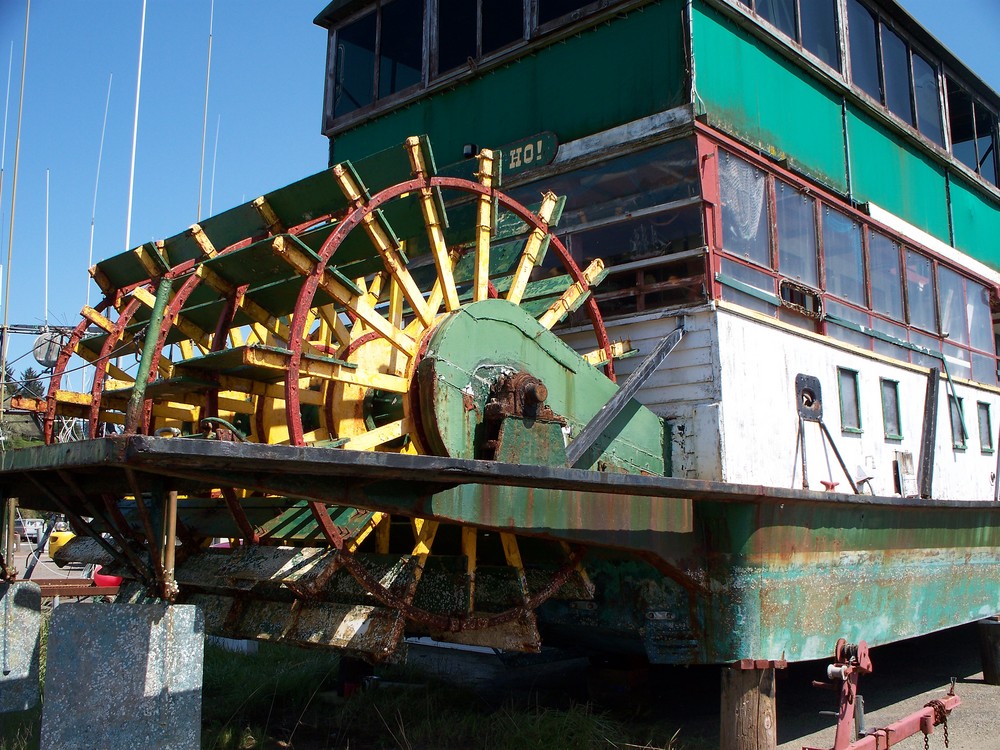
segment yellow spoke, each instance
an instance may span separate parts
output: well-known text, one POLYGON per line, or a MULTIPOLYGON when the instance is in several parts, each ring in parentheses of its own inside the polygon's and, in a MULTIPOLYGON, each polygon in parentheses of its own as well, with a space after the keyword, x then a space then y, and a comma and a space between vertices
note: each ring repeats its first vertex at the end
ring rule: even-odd
MULTIPOLYGON (((611 351, 610 356, 611 359, 618 359, 634 351, 629 339, 612 343, 610 346, 611 351)), ((595 366, 599 366, 605 364, 609 359, 608 353, 604 348, 591 351, 581 355, 588 363, 595 366)))
POLYGON ((477 529, 474 527, 464 526, 462 528, 461 545, 462 553, 466 558, 466 568, 469 584, 469 593, 468 612, 474 611, 475 591, 475 576, 477 557, 477 529))
MULTIPOLYGON (((362 227, 382 259, 385 269, 401 286, 405 297, 411 308, 428 326, 432 323, 433 317, 430 313, 421 291, 410 274, 395 242, 390 236, 379 212, 367 212, 362 219, 362 227)), ((333 167, 333 173, 345 196, 359 207, 364 205, 366 199, 362 194, 361 190, 348 171, 341 165, 333 167)))
POLYGON ((566 315, 577 308, 586 298, 590 292, 590 287, 597 284, 605 273, 603 261, 599 259, 594 259, 583 272, 583 276, 586 283, 586 288, 582 282, 576 282, 566 289, 563 293, 543 314, 539 319, 539 323, 546 329, 550 329, 566 315))
MULTIPOLYGON (((435 265, 437 269, 437 276, 443 290, 446 311, 453 311, 459 307, 459 299, 453 273, 453 263, 448 251, 443 231, 444 222, 439 212, 434 189, 430 187, 424 187, 419 190, 421 208, 435 265)), ((427 167, 418 137, 410 137, 405 141, 414 175, 418 179, 428 179, 427 167)))
MULTIPOLYGON (((539 261, 548 241, 548 235, 545 230, 537 227, 530 232, 509 290, 506 299, 514 304, 520 304, 522 298, 530 278, 530 274, 539 261)), ((549 191, 543 197, 538 216, 546 227, 558 203, 557 197, 549 191)))
POLYGON ((351 438, 343 447, 350 450, 358 450, 363 451, 372 450, 384 444, 400 438, 412 431, 412 423, 410 419, 405 418, 381 426, 360 435, 351 438))
MULTIPOLYGON (((481 195, 478 200, 476 232, 476 249, 473 290, 473 301, 480 301, 488 298, 488 291, 490 268, 490 244, 492 236, 494 202, 491 195, 481 195)), ((494 152, 483 149, 479 155, 479 180, 483 186, 492 190, 493 186, 494 152)))

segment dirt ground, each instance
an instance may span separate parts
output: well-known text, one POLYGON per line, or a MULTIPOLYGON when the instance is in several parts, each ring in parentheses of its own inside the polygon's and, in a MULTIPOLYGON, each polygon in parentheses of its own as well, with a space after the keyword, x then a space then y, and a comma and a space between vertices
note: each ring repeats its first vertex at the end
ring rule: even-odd
MULTIPOLYGON (((866 705, 866 724, 869 729, 889 725, 946 693, 952 676, 957 677, 956 692, 964 701, 949 718, 949 750, 1000 750, 1000 687, 984 684, 975 625, 969 625, 926 636, 872 649, 873 674, 861 678, 860 691, 866 705)), ((680 727, 681 747, 719 748, 720 669, 716 667, 658 667, 650 670, 647 688, 627 696, 638 716, 647 721, 651 716, 680 727)), ((835 718, 819 712, 835 710, 836 693, 811 687, 812 680, 825 680, 826 661, 794 664, 777 674, 777 723, 779 750, 800 750, 804 747, 832 748, 835 718)), ((481 689, 485 681, 500 690, 539 689, 550 692, 567 691, 593 680, 593 670, 584 658, 540 668, 508 669, 488 658, 468 656, 438 663, 439 657, 410 648, 411 660, 419 667, 445 678, 464 680, 481 689)), ((922 750, 924 739, 922 733, 892 746, 904 750, 922 750)), ((929 738, 929 749, 945 748, 943 733, 940 727, 929 738)))

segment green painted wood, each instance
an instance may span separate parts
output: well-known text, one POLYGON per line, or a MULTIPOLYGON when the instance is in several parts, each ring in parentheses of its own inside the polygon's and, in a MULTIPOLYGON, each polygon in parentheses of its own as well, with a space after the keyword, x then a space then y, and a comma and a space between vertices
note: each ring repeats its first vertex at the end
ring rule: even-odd
POLYGON ((966 252, 995 269, 1000 270, 1000 249, 997 245, 997 239, 1000 235, 1000 202, 984 194, 981 188, 972 186, 965 178, 949 173, 949 182, 955 247, 966 252))
MULTIPOLYGON (((501 300, 485 300, 461 308, 438 326, 432 337, 427 354, 418 367, 422 421, 434 454, 474 458, 482 440, 480 432, 489 389, 503 371, 526 371, 544 382, 548 390, 547 405, 558 415, 565 418, 575 436, 617 390, 615 384, 589 366, 575 351, 524 311, 501 300), (468 341, 477 341, 477 347, 468 347, 468 341)), ((583 458, 580 467, 664 475, 664 425, 658 417, 633 400, 583 458)))
MULTIPOLYGON (((133 285, 150 278, 150 273, 136 255, 136 248, 100 261, 96 265, 100 272, 117 288, 123 288, 133 285)), ((153 243, 147 243, 142 246, 159 267, 160 273, 169 270, 169 266, 159 253, 153 243)))
POLYGON ((506 65, 428 96, 421 106, 411 106, 383 115, 336 136, 333 160, 352 159, 398 142, 401 134, 426 133, 431 136, 439 163, 449 164, 463 160, 463 144, 505 144, 545 131, 553 132, 561 144, 686 102, 682 0, 662 0, 543 48, 506 65), (641 65, 625 65, 626 60, 643 61, 641 65))
POLYGON ((718 12, 702 3, 694 5, 693 28, 695 67, 695 101, 712 125, 748 141, 778 159, 789 159, 799 168, 842 193, 847 191, 847 181, 840 97, 803 71, 718 12))
POLYGON ((854 198, 859 202, 871 201, 949 244, 950 240, 946 183, 944 169, 897 136, 892 135, 854 107, 848 107, 848 133, 850 141, 851 164, 854 198))

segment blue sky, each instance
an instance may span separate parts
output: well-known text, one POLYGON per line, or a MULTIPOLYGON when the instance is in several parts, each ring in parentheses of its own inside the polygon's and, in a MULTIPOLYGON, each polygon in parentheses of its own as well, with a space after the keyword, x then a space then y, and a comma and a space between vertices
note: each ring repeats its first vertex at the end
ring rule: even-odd
MULTIPOLYGON (((55 324, 75 323, 88 292, 87 255, 100 136, 109 76, 113 79, 96 211, 94 261, 125 249, 126 210, 141 6, 141 0, 32 0, 15 223, 10 323, 43 322, 43 262, 45 223, 45 171, 50 170, 50 256, 48 322, 55 324)), ((326 32, 311 23, 327 0, 216 0, 202 216, 207 216, 216 125, 220 122, 213 207, 217 212, 326 167, 326 141, 320 134, 326 32)), ((196 220, 210 0, 148 0, 131 241, 130 245, 175 234, 196 220)), ((995 34, 1000 25, 1000 4, 993 0, 965 0, 944 4, 937 0, 904 0, 903 6, 995 89, 1000 89, 1000 62, 997 58, 995 34)), ((0 263, 6 264, 26 0, 0 0, 0 97, 6 92, 9 54, 14 49, 2 193, 3 226, 0 235, 0 263)), ((17 336, 11 342, 11 360, 31 348, 31 337, 17 336)), ((33 362, 30 356, 14 365, 18 372, 33 362)), ((92 304, 99 298, 95 286, 90 286, 92 304)))

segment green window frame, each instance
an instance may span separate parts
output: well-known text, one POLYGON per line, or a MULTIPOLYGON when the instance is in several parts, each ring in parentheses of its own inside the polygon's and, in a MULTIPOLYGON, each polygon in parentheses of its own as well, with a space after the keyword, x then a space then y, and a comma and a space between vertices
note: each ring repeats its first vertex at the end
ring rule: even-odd
POLYGON ((979 401, 977 404, 977 413, 981 453, 986 454, 991 454, 995 451, 993 437, 990 403, 979 401))
POLYGON ((883 417, 885 440, 902 440, 902 436, 898 381, 880 378, 880 383, 883 417))
POLYGON ((862 426, 858 372, 849 368, 837 367, 841 417, 841 428, 844 433, 863 433, 862 426))

